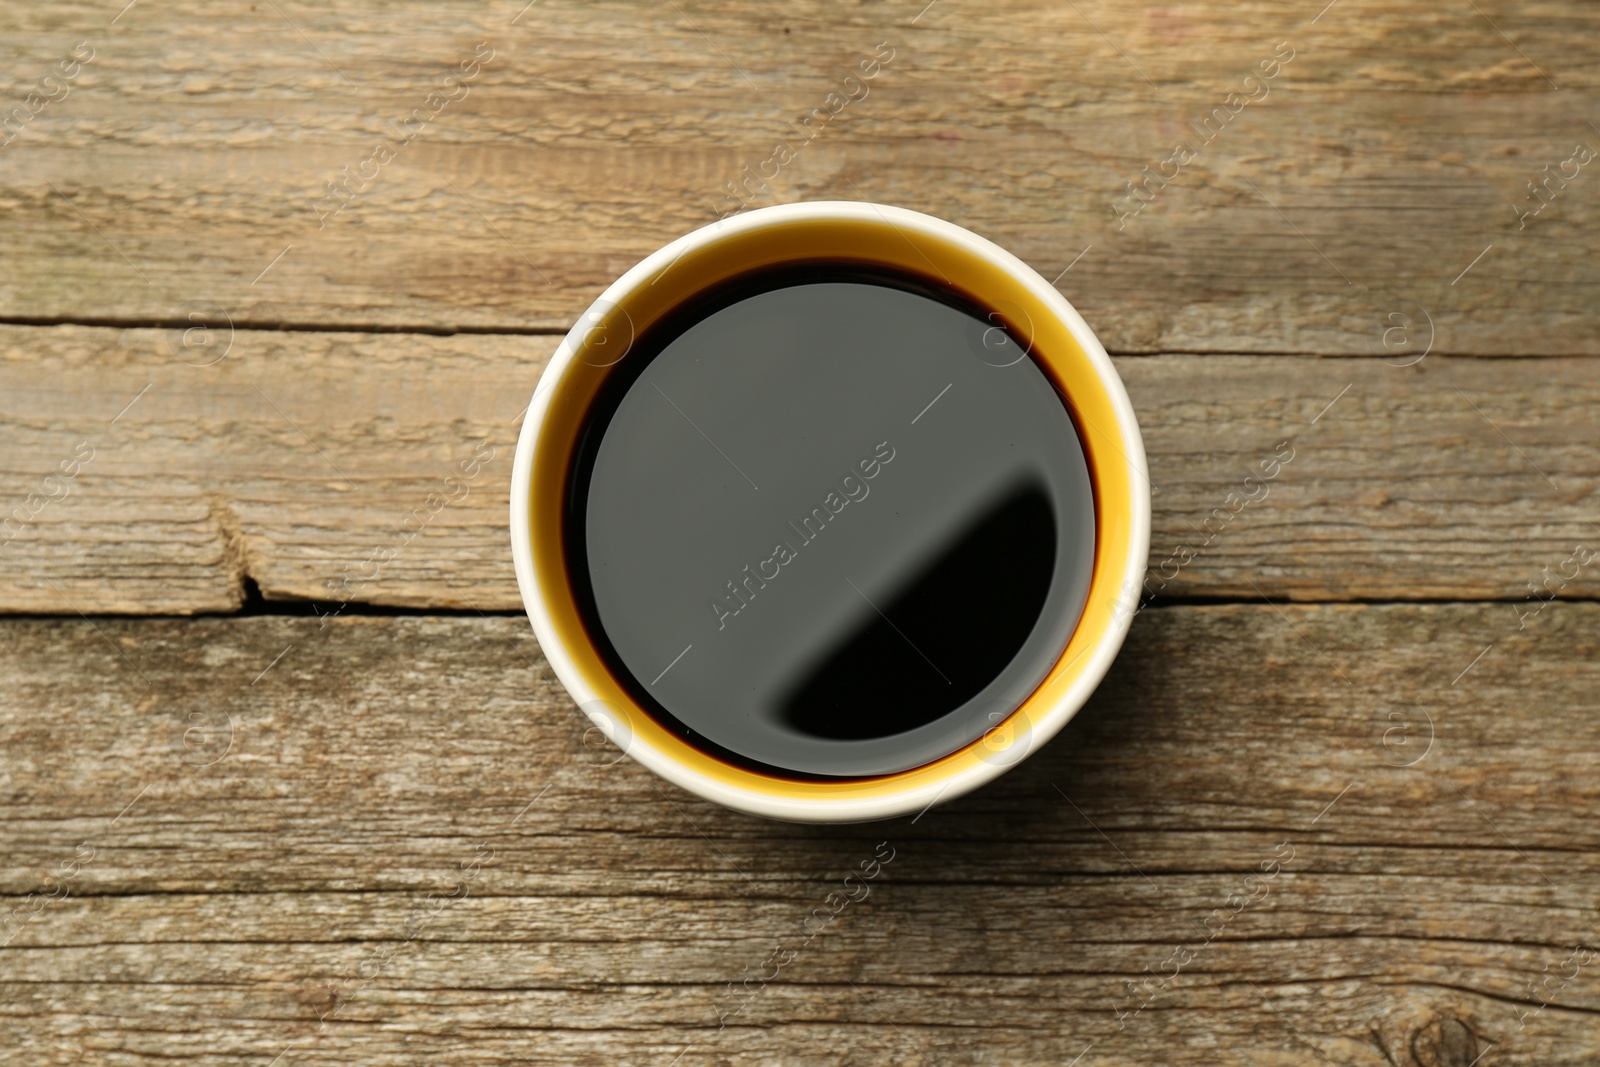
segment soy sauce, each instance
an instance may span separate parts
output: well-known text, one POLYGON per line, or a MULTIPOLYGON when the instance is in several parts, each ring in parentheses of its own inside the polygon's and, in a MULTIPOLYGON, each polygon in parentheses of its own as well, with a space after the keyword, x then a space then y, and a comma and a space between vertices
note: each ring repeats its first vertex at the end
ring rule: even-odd
POLYGON ((647 712, 711 755, 791 779, 856 778, 892 773, 928 763, 973 742, 1025 700, 1059 657, 1084 607, 1094 551, 1094 498, 1082 444, 1065 403, 1012 323, 927 280, 848 264, 811 264, 744 277, 680 308, 645 333, 615 367, 591 409, 569 475, 564 531, 570 576, 591 637, 614 674, 647 712))

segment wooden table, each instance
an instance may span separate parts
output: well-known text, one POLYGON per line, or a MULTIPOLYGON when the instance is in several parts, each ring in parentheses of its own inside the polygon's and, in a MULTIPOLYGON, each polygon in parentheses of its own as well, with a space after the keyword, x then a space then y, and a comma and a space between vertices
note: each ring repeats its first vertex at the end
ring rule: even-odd
POLYGON ((1061 3, 355 3, 58 0, 0 8, 8 82, 0 161, 0 463, 9 522, 0 526, 0 893, 0 1048, 27 1064, 1422 1064, 1581 1064, 1600 1058, 1600 609, 1598 285, 1600 16, 1580 3, 1061 3), (559 336, 602 287, 649 251, 733 207, 819 198, 869 199, 929 211, 997 240, 1056 282, 1114 352, 1144 426, 1155 507, 1151 565, 1168 578, 1099 694, 1058 739, 996 784, 914 819, 831 829, 760 822, 702 803, 601 747, 551 677, 519 608, 504 527, 517 418, 559 336), (874 851, 893 855, 866 897, 833 914, 824 901, 874 851), (1236 504, 1244 476, 1285 446, 1293 453, 1263 499, 1236 504), (434 512, 427 497, 476 453, 468 496, 434 512), (799 146, 774 177, 759 176, 778 142, 799 146))

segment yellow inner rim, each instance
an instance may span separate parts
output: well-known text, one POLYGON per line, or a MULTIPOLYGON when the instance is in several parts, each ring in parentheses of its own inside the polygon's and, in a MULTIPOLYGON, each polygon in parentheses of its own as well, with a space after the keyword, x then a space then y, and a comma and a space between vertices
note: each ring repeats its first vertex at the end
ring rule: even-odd
POLYGON ((575 667, 594 695, 629 716, 633 736, 686 768, 723 784, 771 797, 815 801, 875 797, 938 784, 981 763, 1010 762, 1005 753, 1012 744, 1030 744, 1031 728, 1065 695, 1111 627, 1130 544, 1135 486, 1123 450, 1120 420, 1101 379, 1069 328, 1016 278, 974 252, 924 232, 910 234, 886 220, 793 220, 733 234, 691 251, 593 322, 554 390, 534 447, 529 506, 533 563, 548 615, 575 667), (949 755, 911 770, 863 779, 819 781, 792 780, 734 765, 694 748, 639 707, 609 670, 587 635, 568 577, 562 522, 566 477, 585 415, 614 363, 619 340, 642 334, 663 315, 694 294, 745 273, 798 260, 839 258, 916 276, 946 280, 981 307, 995 308, 1062 393, 1083 445, 1094 490, 1096 542, 1093 573, 1083 613, 1061 656, 1036 691, 986 736, 949 755))

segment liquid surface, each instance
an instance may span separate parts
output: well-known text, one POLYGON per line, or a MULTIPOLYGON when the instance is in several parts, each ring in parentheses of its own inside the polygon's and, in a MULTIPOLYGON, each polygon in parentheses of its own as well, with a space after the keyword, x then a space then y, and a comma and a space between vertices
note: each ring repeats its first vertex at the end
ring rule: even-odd
POLYGON ((856 777, 887 774, 925 764, 975 741, 1026 698, 1057 660, 1083 609, 1093 559, 1093 495, 1081 444, 1063 402, 1032 358, 995 323, 902 287, 852 280, 791 284, 740 298, 688 326, 657 353, 629 353, 644 368, 599 412, 576 470, 570 540, 607 656, 643 705, 703 746, 728 758, 795 775, 856 777))

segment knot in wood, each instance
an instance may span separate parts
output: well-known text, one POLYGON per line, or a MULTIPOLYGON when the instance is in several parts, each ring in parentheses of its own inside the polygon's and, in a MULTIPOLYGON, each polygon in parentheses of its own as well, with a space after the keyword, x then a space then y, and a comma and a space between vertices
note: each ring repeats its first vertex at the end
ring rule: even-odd
POLYGON ((1414 1063, 1419 1067, 1470 1067, 1479 1057, 1479 1040, 1474 1031, 1461 1019, 1452 1016, 1436 1017, 1419 1027, 1413 1034, 1410 1047, 1414 1063))

